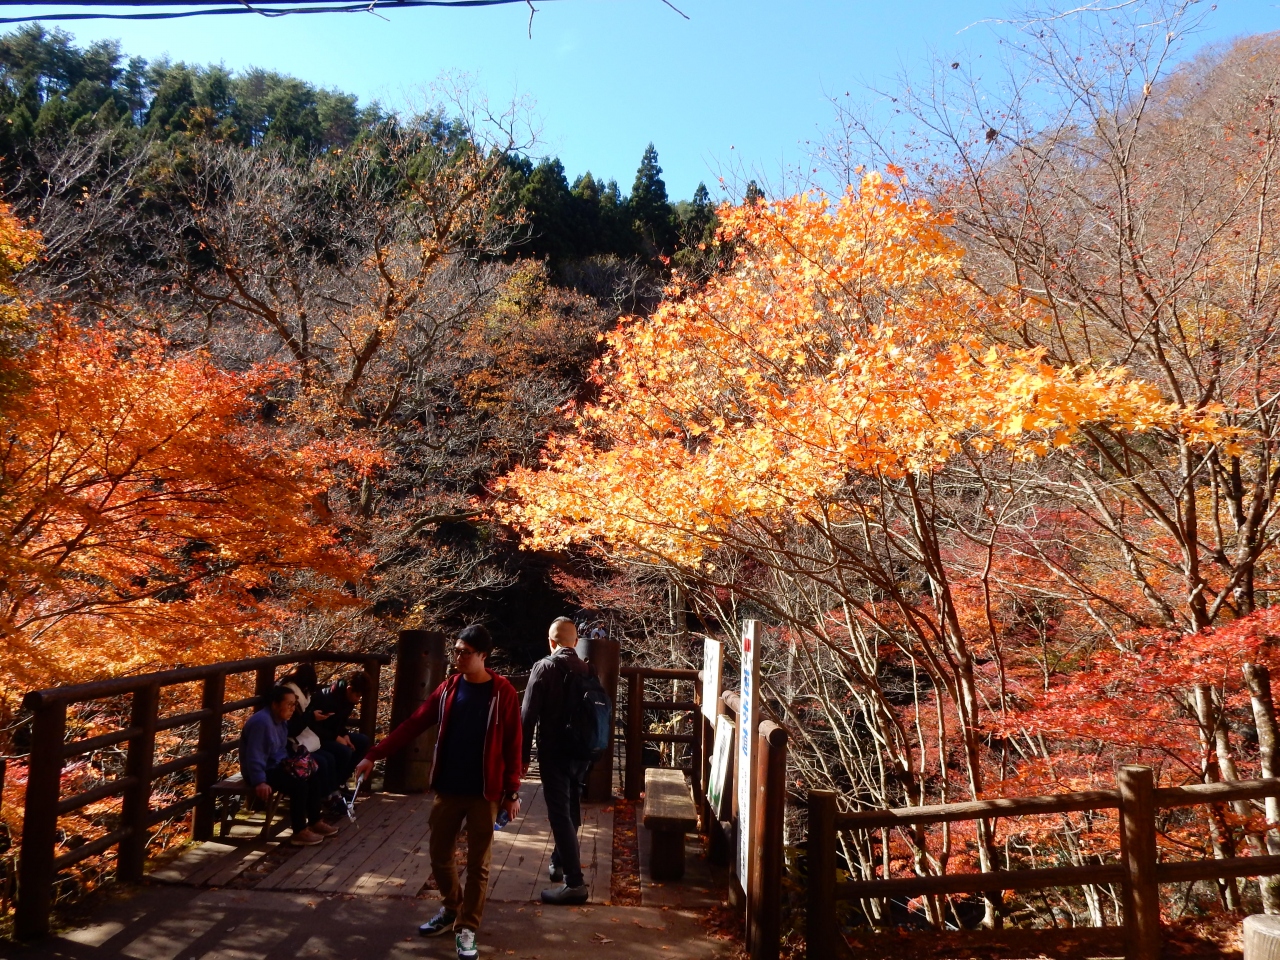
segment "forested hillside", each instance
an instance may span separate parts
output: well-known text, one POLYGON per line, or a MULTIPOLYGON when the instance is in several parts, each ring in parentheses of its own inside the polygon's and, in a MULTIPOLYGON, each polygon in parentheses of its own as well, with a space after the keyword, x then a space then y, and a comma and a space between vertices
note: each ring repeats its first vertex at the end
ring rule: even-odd
MULTIPOLYGON (((648 311, 658 300, 671 257, 698 271, 715 262, 714 211, 705 187, 689 203, 670 204, 653 145, 645 151, 629 194, 584 172, 570 187, 558 159, 531 160, 515 125, 471 126, 462 100, 408 117, 277 73, 128 58, 115 43, 79 48, 68 34, 29 26, 0 40, 0 175, 27 254, 11 263, 24 320, 7 334, 16 380, 37 389, 63 387, 30 380, 54 341, 89 355, 127 354, 131 361, 110 384, 58 356, 58 376, 90 377, 94 395, 39 421, 23 420, 24 439, 6 460, 5 536, 13 575, 5 579, 6 688, 13 690, 97 671, 104 650, 125 670, 260 645, 374 644, 410 610, 440 626, 478 615, 497 625, 512 657, 545 629, 537 624, 565 607, 542 562, 516 551, 514 540, 481 514, 492 481, 514 465, 534 463, 546 435, 566 425, 566 406, 590 394, 587 378, 601 335, 623 312, 648 311), (74 456, 100 458, 60 473, 69 434, 85 406, 114 405, 175 363, 195 363, 200 377, 229 378, 226 416, 285 459, 261 493, 293 471, 312 508, 303 512, 351 565, 325 603, 313 603, 315 568, 281 558, 258 574, 223 555, 222 528, 182 548, 179 535, 147 557, 121 545, 176 509, 162 497, 142 508, 121 491, 163 482, 165 466, 140 460, 118 468, 112 451, 87 438, 74 456), (61 655, 71 635, 85 659, 61 655)), ((127 429, 151 430, 163 411, 134 409, 127 429)), ((143 395, 158 405, 189 402, 153 393, 143 395)), ((163 457, 191 457, 170 441, 163 457)))

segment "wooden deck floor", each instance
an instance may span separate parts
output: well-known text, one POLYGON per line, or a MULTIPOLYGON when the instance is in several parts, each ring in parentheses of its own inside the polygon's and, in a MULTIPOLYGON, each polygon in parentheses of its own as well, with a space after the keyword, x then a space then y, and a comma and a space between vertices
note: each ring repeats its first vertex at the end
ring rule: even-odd
MULTIPOLYGON (((356 823, 343 821, 338 835, 315 847, 291 847, 288 830, 265 842, 252 837, 255 827, 242 825, 228 842, 212 841, 193 846, 181 857, 151 873, 154 880, 197 886, 375 896, 415 897, 425 893, 431 873, 427 843, 431 795, 396 795, 383 793, 358 802, 356 823)), ((490 873, 490 900, 518 902, 534 901, 548 884, 547 869, 553 845, 540 785, 535 781, 522 786, 522 815, 495 836, 490 873)), ((593 902, 603 903, 611 896, 613 809, 603 804, 583 805, 583 822, 579 837, 585 878, 593 902)))

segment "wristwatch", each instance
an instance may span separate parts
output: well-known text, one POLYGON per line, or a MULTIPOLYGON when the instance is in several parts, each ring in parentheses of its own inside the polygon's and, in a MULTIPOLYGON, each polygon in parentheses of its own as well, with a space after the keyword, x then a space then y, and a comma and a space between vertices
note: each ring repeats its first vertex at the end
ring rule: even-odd
POLYGON ((518 801, 520 798, 518 792, 510 792, 506 795, 505 799, 509 801, 518 801))

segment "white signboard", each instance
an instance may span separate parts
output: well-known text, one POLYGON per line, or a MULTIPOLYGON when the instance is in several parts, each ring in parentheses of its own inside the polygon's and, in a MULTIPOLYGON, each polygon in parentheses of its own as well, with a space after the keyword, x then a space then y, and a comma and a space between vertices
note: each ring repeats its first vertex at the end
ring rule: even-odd
POLYGON ((722 714, 716 718, 714 746, 711 758, 707 797, 713 816, 720 821, 728 821, 731 816, 731 806, 732 786, 727 782, 734 743, 734 726, 730 718, 722 714))
POLYGON ((720 642, 707 638, 704 642, 704 657, 701 712, 706 719, 714 724, 720 708, 721 681, 723 662, 723 647, 720 642))
POLYGON ((755 758, 759 700, 757 686, 759 657, 757 620, 746 620, 743 625, 740 652, 740 703, 738 718, 736 764, 737 770, 738 827, 737 831, 738 851, 737 876, 744 892, 749 893, 750 861, 752 842, 752 809, 755 792, 755 758))

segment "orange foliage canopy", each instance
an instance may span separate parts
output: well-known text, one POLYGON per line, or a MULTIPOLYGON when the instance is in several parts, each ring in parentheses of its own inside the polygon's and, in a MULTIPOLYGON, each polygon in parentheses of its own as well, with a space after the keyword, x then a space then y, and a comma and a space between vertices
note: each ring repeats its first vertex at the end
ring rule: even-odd
POLYGON ((1164 427, 1201 440, 1218 429, 1210 417, 1165 401, 1156 388, 1117 368, 1051 367, 1039 351, 979 344, 978 326, 1024 321, 1013 311, 1038 309, 979 298, 957 278, 962 251, 946 234, 947 222, 923 201, 908 201, 896 184, 873 173, 837 200, 806 196, 721 210, 722 233, 742 250, 734 269, 690 293, 675 287, 652 317, 627 323, 609 337, 610 351, 599 369, 602 399, 578 417, 579 433, 552 442, 544 471, 516 470, 504 483, 514 501, 497 507, 504 518, 526 530, 532 547, 559 547, 574 541, 590 541, 685 567, 695 566, 724 541, 721 535, 737 518, 799 518, 813 511, 838 510, 839 490, 855 474, 896 477, 933 471, 957 455, 980 456, 996 448, 1029 458, 1068 443, 1083 424, 1103 422, 1136 432, 1164 427))
MULTIPOLYGON (((311 515, 310 502, 321 488, 307 452, 273 451, 270 438, 255 423, 253 397, 269 384, 269 372, 229 373, 201 354, 169 356, 162 341, 76 327, 55 315, 38 331, 35 345, 14 359, 15 386, 0 402, 0 688, 7 693, 59 681, 242 655, 254 647, 253 634, 297 604, 350 602, 339 585, 360 578, 363 564, 311 515)), ((7 211, 0 211, 0 227, 17 228, 7 211)))

